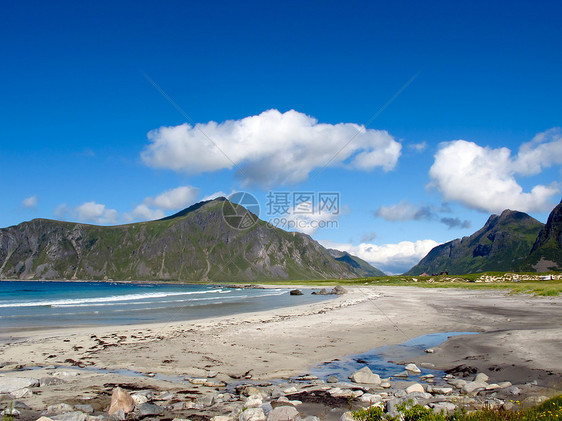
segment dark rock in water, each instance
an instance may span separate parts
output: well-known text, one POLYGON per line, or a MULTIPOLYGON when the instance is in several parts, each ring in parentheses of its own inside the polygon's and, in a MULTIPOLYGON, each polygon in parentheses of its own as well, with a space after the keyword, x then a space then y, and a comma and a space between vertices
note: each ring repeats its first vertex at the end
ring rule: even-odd
POLYGON ((303 292, 297 289, 290 291, 290 295, 298 296, 299 295, 303 295, 303 292))
POLYGON ((348 292, 347 291, 347 290, 341 286, 339 285, 337 285, 332 289, 331 294, 338 295, 342 295, 348 292))
POLYGON ((328 293, 327 289, 323 288, 319 291, 315 291, 311 293, 314 295, 329 295, 329 291, 328 293))

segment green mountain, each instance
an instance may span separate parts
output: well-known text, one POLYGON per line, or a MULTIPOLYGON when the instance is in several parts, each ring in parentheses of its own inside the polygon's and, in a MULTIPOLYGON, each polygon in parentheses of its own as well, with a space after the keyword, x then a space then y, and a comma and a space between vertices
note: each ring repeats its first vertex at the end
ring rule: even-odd
POLYGON ((224 211, 236 212, 237 206, 222 198, 194 205, 176 214, 161 220, 115 226, 101 226, 37 219, 0 230, 0 279, 15 279, 160 280, 232 282, 259 280, 346 278, 363 276, 365 266, 334 259, 327 250, 309 236, 277 229, 260 220, 246 230, 233 229, 225 220, 224 211))
POLYGON ((521 265, 520 269, 524 271, 531 271, 544 272, 552 270, 562 271, 562 200, 559 205, 555 207, 550 214, 546 224, 540 232, 531 250, 530 254, 521 265))
POLYGON ((354 256, 346 252, 341 251, 333 249, 328 249, 328 251, 333 258, 338 261, 343 262, 354 268, 360 277, 366 277, 385 276, 384 272, 374 267, 365 261, 356 256, 354 256))
POLYGON ((483 227, 472 235, 451 241, 440 245, 432 249, 418 264, 408 271, 406 275, 419 275, 423 273, 433 274, 444 272, 451 274, 463 274, 490 271, 511 271, 516 270, 529 254, 537 236, 541 230, 543 224, 526 214, 518 211, 504 210, 501 215, 492 215, 483 227))

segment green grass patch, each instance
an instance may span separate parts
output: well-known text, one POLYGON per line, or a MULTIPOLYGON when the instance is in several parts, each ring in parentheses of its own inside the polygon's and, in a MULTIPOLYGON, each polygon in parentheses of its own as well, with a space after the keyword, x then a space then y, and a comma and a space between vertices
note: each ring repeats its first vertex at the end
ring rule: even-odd
POLYGON ((376 406, 352 412, 353 418, 358 421, 396 421, 400 420, 409 421, 519 421, 562 420, 562 394, 549 400, 535 407, 524 410, 509 411, 504 409, 486 409, 468 412, 465 410, 458 410, 452 414, 437 413, 430 409, 420 405, 414 405, 410 402, 396 407, 399 413, 399 417, 392 417, 384 413, 382 409, 376 406))

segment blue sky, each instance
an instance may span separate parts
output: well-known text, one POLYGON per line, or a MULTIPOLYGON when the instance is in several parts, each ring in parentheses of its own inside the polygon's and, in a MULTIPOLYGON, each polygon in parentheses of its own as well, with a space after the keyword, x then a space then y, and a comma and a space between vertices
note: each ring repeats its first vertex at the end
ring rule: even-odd
POLYGON ((312 215, 284 214, 285 221, 300 221, 301 229, 323 243, 355 253, 390 273, 405 271, 437 244, 475 232, 491 214, 507 208, 525 211, 543 222, 562 196, 561 172, 562 158, 562 80, 562 27, 559 20, 562 10, 560 2, 344 2, 147 2, 56 2, 23 2, 3 3, 1 16, 0 163, 2 170, 1 227, 40 217, 112 225, 167 215, 218 192, 249 191, 260 200, 264 220, 268 192, 339 192, 341 208, 339 215, 324 214, 316 206, 312 215), (328 228, 313 229, 317 221, 336 221, 328 228), (167 94, 183 112, 179 111, 149 80, 167 94))

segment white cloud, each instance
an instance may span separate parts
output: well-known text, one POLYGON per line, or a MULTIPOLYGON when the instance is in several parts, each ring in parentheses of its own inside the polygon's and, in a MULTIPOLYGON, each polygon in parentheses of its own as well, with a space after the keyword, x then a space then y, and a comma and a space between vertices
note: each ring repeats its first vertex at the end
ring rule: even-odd
POLYGON ((161 209, 172 210, 182 209, 192 204, 196 199, 199 193, 199 189, 191 186, 181 186, 174 189, 166 191, 162 193, 154 198, 150 197, 145 198, 144 204, 148 206, 154 206, 161 209))
POLYGON ((375 211, 375 216, 380 217, 388 221, 398 221, 413 220, 422 219, 423 211, 424 208, 420 208, 407 201, 401 201, 400 203, 392 205, 386 206, 382 206, 375 211))
POLYGON ((85 222, 91 222, 99 224, 109 224, 116 223, 118 218, 118 214, 116 210, 112 209, 107 209, 104 204, 99 204, 94 201, 86 202, 79 206, 75 208, 74 212, 78 220, 85 222))
POLYGON ((377 245, 369 243, 362 243, 358 245, 353 245, 349 243, 336 243, 328 241, 319 241, 323 246, 347 252, 360 258, 370 263, 384 272, 388 274, 395 274, 404 273, 420 261, 433 248, 439 244, 436 241, 429 239, 415 241, 404 241, 394 244, 389 244, 377 245))
POLYGON ((169 127, 161 127, 148 133, 149 144, 141 154, 143 161, 150 166, 191 173, 211 172, 236 167, 238 176, 247 184, 257 184, 265 187, 277 184, 295 183, 306 179, 311 171, 326 165, 368 170, 380 167, 385 171, 393 170, 401 153, 401 144, 385 131, 368 129, 363 126, 351 123, 327 124, 319 123, 315 118, 293 110, 283 113, 273 109, 238 120, 230 120, 220 123, 212 122, 194 125, 185 124, 169 127))
POLYGON ((153 209, 149 207, 145 204, 139 204, 133 211, 129 213, 124 214, 123 217, 125 221, 130 222, 138 220, 146 221, 151 220, 155 220, 164 218, 166 216, 164 212, 160 209, 153 209))
POLYGON ((530 142, 522 145, 517 156, 513 157, 509 148, 494 149, 463 140, 457 140, 441 144, 429 173, 432 182, 428 185, 440 191, 447 200, 455 200, 470 208, 488 212, 500 212, 507 208, 524 212, 547 211, 552 208, 551 198, 560 191, 555 184, 534 186, 530 192, 525 192, 515 178, 517 174, 526 175, 539 173, 544 167, 562 163, 562 140, 558 134, 549 131, 540 135, 530 142))
POLYGON ((427 144, 424 140, 423 142, 414 144, 409 144, 408 147, 414 151, 417 152, 422 152, 427 148, 427 144))
POLYGON ((227 198, 234 193, 234 191, 230 193, 230 195, 222 191, 219 191, 215 192, 202 198, 201 201, 206 201, 215 199, 221 197, 223 197, 227 198))
MULTIPOLYGON (((303 201, 293 208, 292 206, 288 212, 282 215, 271 217, 268 222, 277 227, 286 230, 292 230, 301 232, 305 234, 312 235, 319 229, 333 229, 338 227, 338 221, 340 210, 334 213, 328 209, 320 209, 317 203, 315 206, 312 201, 303 201)), ((346 212, 346 208, 340 211, 346 212)))
POLYGON ((21 204, 22 204, 23 207, 30 209, 34 209, 37 207, 38 201, 38 197, 35 195, 24 199, 21 204))

